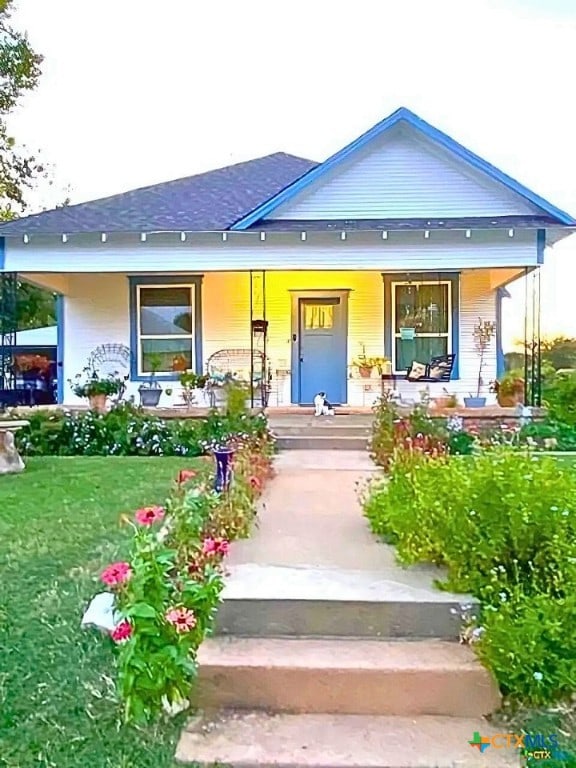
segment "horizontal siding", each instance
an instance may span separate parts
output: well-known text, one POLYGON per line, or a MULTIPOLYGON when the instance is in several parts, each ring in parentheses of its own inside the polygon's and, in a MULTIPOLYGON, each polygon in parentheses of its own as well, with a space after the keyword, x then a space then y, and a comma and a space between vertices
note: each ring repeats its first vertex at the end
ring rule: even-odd
POLYGON ((199 235, 183 243, 177 234, 151 236, 142 244, 136 236, 110 236, 106 244, 91 236, 77 236, 64 243, 56 238, 31 238, 29 245, 13 239, 7 241, 5 270, 26 273, 156 272, 199 272, 267 269, 274 270, 362 269, 388 271, 399 270, 462 269, 480 267, 514 267, 537 265, 536 231, 516 230, 513 238, 501 231, 474 231, 469 239, 464 232, 432 231, 427 239, 422 232, 390 232, 387 240, 383 240, 379 233, 351 233, 342 241, 338 233, 310 233, 304 242, 298 233, 269 235, 262 242, 258 233, 234 233, 224 243, 218 235, 199 235))
MULTIPOLYGON (((341 271, 319 273, 286 271, 266 275, 266 316, 269 322, 268 354, 273 374, 272 404, 286 404, 290 402, 291 321, 291 290, 350 289, 348 355, 349 364, 360 353, 362 343, 370 357, 384 354, 384 294, 382 278, 379 272, 356 273, 341 271)), ((66 382, 82 371, 91 352, 102 343, 121 343, 129 346, 129 297, 127 276, 116 274, 71 276, 69 293, 65 300, 65 332, 64 377, 66 382)), ((235 273, 206 274, 203 283, 203 359, 220 349, 233 348, 249 349, 250 344, 250 288, 247 275, 235 273)), ((495 320, 495 294, 490 285, 490 271, 464 271, 461 283, 460 381, 451 383, 450 390, 462 396, 475 389, 477 362, 473 346, 472 330, 477 317, 495 320)), ((380 392, 378 380, 368 381, 354 377, 348 379, 348 402, 355 405, 371 405, 380 392)), ((495 344, 487 357, 485 377, 488 382, 495 374, 495 344)), ((175 385, 173 397, 161 396, 163 406, 179 400, 179 390, 175 385)), ((402 382, 402 391, 416 397, 419 387, 402 382)), ((65 403, 78 402, 65 383, 65 403)), ((255 291, 255 316, 260 312, 262 295, 255 291)), ((128 393, 137 396, 138 383, 130 383, 128 393)))
POLYGON ((270 219, 319 219, 490 216, 537 213, 538 209, 524 199, 429 141, 397 129, 380 137, 315 182, 292 199, 269 214, 270 219))

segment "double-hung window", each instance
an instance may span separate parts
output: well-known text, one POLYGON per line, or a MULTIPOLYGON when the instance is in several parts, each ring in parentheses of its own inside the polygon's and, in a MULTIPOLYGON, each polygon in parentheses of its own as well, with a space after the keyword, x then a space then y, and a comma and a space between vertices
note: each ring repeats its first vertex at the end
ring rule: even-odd
POLYGON ((144 376, 155 370, 160 375, 170 375, 174 372, 196 368, 195 351, 195 310, 197 283, 163 285, 159 279, 158 284, 135 284, 136 314, 136 337, 137 349, 133 351, 137 360, 137 372, 139 376, 144 376))
POLYGON ((452 300, 453 281, 447 280, 391 283, 392 326, 393 330, 392 351, 394 372, 406 372, 414 360, 427 364, 432 357, 452 353, 452 300))

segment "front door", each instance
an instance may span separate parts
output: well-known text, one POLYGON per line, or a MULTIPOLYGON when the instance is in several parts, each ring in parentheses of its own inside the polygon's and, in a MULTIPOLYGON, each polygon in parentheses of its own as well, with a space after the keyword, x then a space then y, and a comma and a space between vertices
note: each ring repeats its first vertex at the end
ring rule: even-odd
POLYGON ((298 358, 298 402, 302 405, 312 404, 315 396, 320 392, 325 392, 328 400, 334 404, 346 403, 347 369, 347 344, 346 309, 345 302, 348 294, 298 297, 298 326, 297 336, 298 358))

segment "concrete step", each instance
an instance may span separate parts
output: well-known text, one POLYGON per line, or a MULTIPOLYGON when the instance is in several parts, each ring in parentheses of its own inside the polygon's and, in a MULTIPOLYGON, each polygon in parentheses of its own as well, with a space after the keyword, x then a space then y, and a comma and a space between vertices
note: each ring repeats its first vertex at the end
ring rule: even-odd
POLYGON ((439 570, 423 567, 402 570, 398 567, 382 568, 376 571, 321 567, 299 567, 247 564, 232 565, 216 620, 216 633, 220 635, 273 637, 300 636, 318 637, 403 638, 421 639, 425 638, 458 639, 461 625, 461 605, 474 603, 470 597, 437 590, 432 585, 433 579, 443 575, 439 570))
POLYGON ((277 448, 285 450, 366 450, 368 445, 368 436, 346 436, 324 435, 303 436, 299 435, 286 435, 277 437, 277 448))
POLYGON ((181 735, 176 754, 177 761, 212 768, 216 764, 234 768, 455 768, 519 768, 520 760, 516 749, 489 749, 487 755, 469 744, 476 732, 485 738, 497 732, 482 719, 431 717, 415 718, 317 714, 307 715, 276 715, 259 712, 224 712, 214 719, 196 717, 181 735))
POLYGON ((315 423, 298 425, 294 424, 280 425, 272 428, 273 433, 278 437, 293 436, 304 436, 308 437, 323 436, 350 437, 361 437, 368 438, 371 434, 371 429, 369 425, 342 424, 334 421, 322 420, 317 420, 315 423))
POLYGON ((199 675, 196 693, 198 705, 206 709, 249 709, 296 713, 350 714, 409 716, 432 715, 463 717, 479 717, 490 714, 500 706, 500 695, 488 671, 479 662, 469 646, 434 640, 397 642, 359 639, 261 638, 210 638, 203 643, 198 652, 199 675))

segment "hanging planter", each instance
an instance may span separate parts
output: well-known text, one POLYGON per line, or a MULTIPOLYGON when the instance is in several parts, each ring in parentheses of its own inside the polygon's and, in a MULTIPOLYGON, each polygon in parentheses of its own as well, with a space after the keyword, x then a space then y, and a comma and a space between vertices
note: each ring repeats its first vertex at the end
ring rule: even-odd
POLYGON ((414 340, 416 332, 416 329, 413 327, 400 327, 400 336, 401 340, 414 340))

